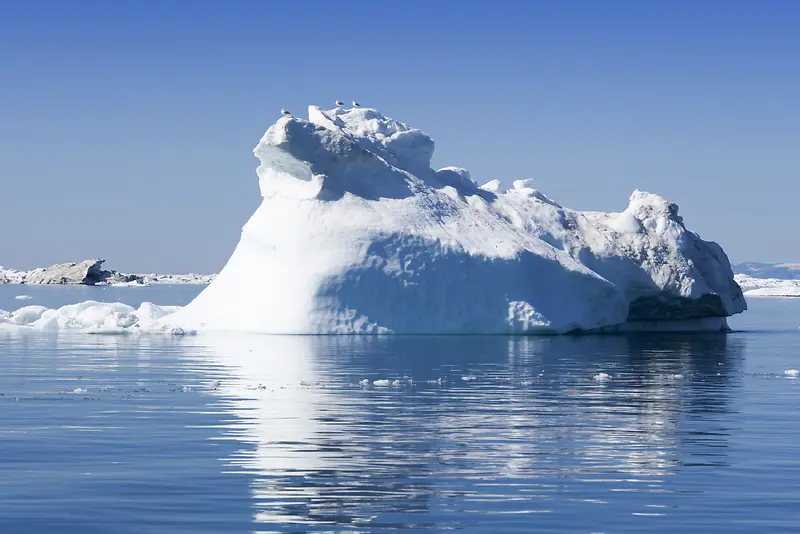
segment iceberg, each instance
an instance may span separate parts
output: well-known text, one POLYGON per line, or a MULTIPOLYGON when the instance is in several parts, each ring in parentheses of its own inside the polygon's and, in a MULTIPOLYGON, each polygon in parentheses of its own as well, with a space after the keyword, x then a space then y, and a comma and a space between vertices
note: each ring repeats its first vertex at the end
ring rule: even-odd
POLYGON ((24 280, 28 273, 27 272, 4 268, 4 267, 0 265, 0 284, 21 284, 24 280))
POLYGON ((800 297, 800 280, 794 279, 762 278, 758 278, 743 274, 737 274, 733 277, 743 290, 745 295, 749 297, 800 297))
POLYGON ((583 212, 565 208, 538 191, 533 180, 518 180, 506 191, 496 179, 480 188, 464 168, 431 169, 434 141, 429 135, 368 108, 325 110, 311 105, 307 120, 286 115, 269 128, 255 149, 262 203, 242 229, 239 243, 223 270, 191 304, 161 319, 161 324, 198 330, 296 334, 500 334, 638 330, 725 330, 726 317, 746 310, 745 300, 723 249, 687 229, 676 205, 657 195, 635 190, 626 209, 619 213, 583 212))
MULTIPOLYGON (((186 307, 160 307, 144 302, 138 309, 119 303, 86 302, 51 310, 41 306, 26 306, 14 312, 0 312, 0 327, 113 334, 136 332, 180 334, 213 331, 285 334, 520 334, 584 332, 727 330, 726 317, 746 310, 746 302, 723 249, 687 229, 676 205, 657 195, 635 190, 626 209, 618 213, 584 212, 567 209, 537 190, 532 179, 517 180, 506 190, 497 179, 479 187, 467 170, 453 165, 435 171, 431 165, 435 142, 426 134, 369 108, 323 110, 311 105, 308 120, 287 116, 269 128, 255 149, 262 203, 244 227, 236 249, 220 274, 186 307)), ((37 273, 32 279, 44 284, 74 279, 86 284, 86 273, 101 273, 102 260, 89 261, 37 273)), ((99 282, 176 283, 179 277, 120 280, 112 271, 99 282)), ((5 280, 26 280, 31 274, 5 270, 5 280)))

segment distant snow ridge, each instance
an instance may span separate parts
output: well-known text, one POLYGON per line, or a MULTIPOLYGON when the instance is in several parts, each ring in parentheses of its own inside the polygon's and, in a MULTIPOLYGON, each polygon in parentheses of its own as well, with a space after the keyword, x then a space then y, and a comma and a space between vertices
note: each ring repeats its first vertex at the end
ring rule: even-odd
POLYGON ((800 280, 789 279, 763 278, 756 278, 743 274, 736 274, 734 278, 743 290, 746 296, 763 297, 800 297, 800 280))
POLYGON ((239 244, 219 276, 189 305, 161 322, 200 329, 273 333, 561 333, 575 330, 726 329, 725 317, 747 309, 723 249, 686 229, 675 205, 658 196, 636 190, 622 213, 577 212, 563 207, 536 190, 532 180, 519 180, 506 192, 495 179, 481 189, 466 170, 454 166, 435 171, 430 166, 435 144, 429 135, 368 108, 323 110, 311 105, 308 120, 286 116, 269 128, 253 152, 262 161, 257 170, 263 202, 243 229, 239 244))
POLYGON ((800 280, 800 264, 796 263, 776 263, 754 262, 746 262, 732 266, 735 274, 761 279, 800 280))
POLYGON ((189 274, 174 275, 150 274, 123 274, 116 271, 102 269, 104 259, 92 259, 80 262, 59 264, 27 271, 20 271, 5 269, 0 265, 0 284, 87 285, 140 286, 163 284, 209 284, 217 275, 189 274))

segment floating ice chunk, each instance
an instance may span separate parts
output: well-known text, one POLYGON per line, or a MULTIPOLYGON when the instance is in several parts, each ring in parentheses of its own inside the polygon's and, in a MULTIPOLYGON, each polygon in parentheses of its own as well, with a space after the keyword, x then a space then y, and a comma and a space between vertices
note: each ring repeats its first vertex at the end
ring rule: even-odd
POLYGON ((370 383, 368 379, 361 379, 358 384, 362 387, 367 387, 371 384, 370 383))
POLYGON ((800 370, 796 369, 789 369, 784 371, 784 374, 791 377, 798 377, 800 374, 800 370))
POLYGON ((217 380, 210 382, 209 387, 212 389, 217 389, 219 388, 221 384, 220 381, 215 381, 217 380))
POLYGON ((376 387, 389 387, 393 384, 390 380, 386 379, 381 379, 373 381, 373 385, 376 387))
POLYGON ((23 307, 11 313, 0 314, 0 323, 44 331, 56 332, 64 330, 71 330, 97 334, 122 334, 141 331, 170 333, 176 335, 181 335, 194 332, 168 325, 163 325, 158 321, 181 308, 173 306, 161 307, 148 302, 142 303, 138 309, 118 302, 108 303, 93 301, 85 301, 80 303, 68 305, 55 309, 51 309, 36 305, 23 307))
POLYGON ((477 379, 477 377, 476 376, 468 375, 464 375, 466 376, 462 376, 461 379, 463 381, 472 381, 477 379))
POLYGON ((89 391, 87 389, 78 387, 80 388, 75 388, 73 391, 73 393, 78 394, 85 394, 89 391))
POLYGON ((14 297, 17 300, 29 300, 33 299, 33 297, 28 295, 22 294, 24 295, 18 295, 14 297))
POLYGON ((672 375, 667 375, 667 378, 671 380, 679 380, 684 378, 685 377, 681 374, 670 374, 672 375))
POLYGON ((609 379, 610 379, 610 375, 606 373, 602 372, 593 376, 593 379, 597 381, 605 381, 609 379))
POLYGON ((7 320, 9 323, 17 325, 28 325, 40 319, 42 316, 48 309, 43 306, 33 305, 35 306, 27 306, 19 309, 11 313, 11 315, 7 320))
POLYGON ((402 381, 400 380, 395 380, 392 382, 392 386, 394 387, 398 387, 402 386, 402 381))

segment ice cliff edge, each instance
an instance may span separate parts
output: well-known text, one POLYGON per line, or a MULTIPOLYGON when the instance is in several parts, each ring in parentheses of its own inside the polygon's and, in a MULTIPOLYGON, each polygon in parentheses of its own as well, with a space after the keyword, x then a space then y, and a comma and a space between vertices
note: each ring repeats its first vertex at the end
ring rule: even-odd
POLYGON ((658 329, 725 329, 725 317, 746 310, 746 304, 723 249, 686 229, 675 205, 658 196, 636 190, 622 213, 579 212, 564 208, 538 191, 525 179, 503 192, 495 180, 480 188, 463 168, 449 167, 435 172, 430 165, 435 145, 430 136, 368 108, 324 110, 311 106, 308 120, 285 116, 269 128, 253 152, 262 161, 257 170, 263 202, 242 230, 240 242, 222 272, 191 304, 164 319, 168 323, 196 329, 274 333, 562 333, 575 330, 658 329))

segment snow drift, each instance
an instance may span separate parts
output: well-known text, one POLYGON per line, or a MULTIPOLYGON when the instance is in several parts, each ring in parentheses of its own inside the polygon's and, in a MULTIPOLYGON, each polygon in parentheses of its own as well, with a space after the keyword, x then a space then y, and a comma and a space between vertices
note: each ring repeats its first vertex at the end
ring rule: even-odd
POLYGON ((244 227, 239 244, 221 274, 188 306, 162 319, 162 323, 191 329, 301 334, 350 333, 520 333, 628 329, 725 329, 725 317, 747 309, 723 249, 687 230, 676 206, 656 195, 635 191, 623 213, 580 212, 564 208, 535 189, 530 179, 518 181, 505 192, 496 180, 480 188, 463 168, 448 167, 435 172, 430 165, 435 146, 430 136, 368 108, 324 111, 312 105, 308 120, 285 116, 269 128, 253 152, 262 161, 257 170, 263 202, 244 227))
POLYGON ((800 280, 794 279, 761 278, 757 278, 742 274, 736 274, 734 277, 736 281, 743 290, 746 296, 761 297, 800 297, 800 280))
POLYGON ((13 312, 0 311, 0 330, 23 328, 49 332, 72 331, 100 334, 122 334, 140 331, 176 334, 195 333, 161 324, 159 320, 176 311, 180 307, 166 306, 158 306, 148 302, 142 303, 137 309, 122 303, 106 303, 94 301, 87 301, 77 304, 67 305, 57 309, 49 309, 43 306, 34 305, 23 307, 13 312))

